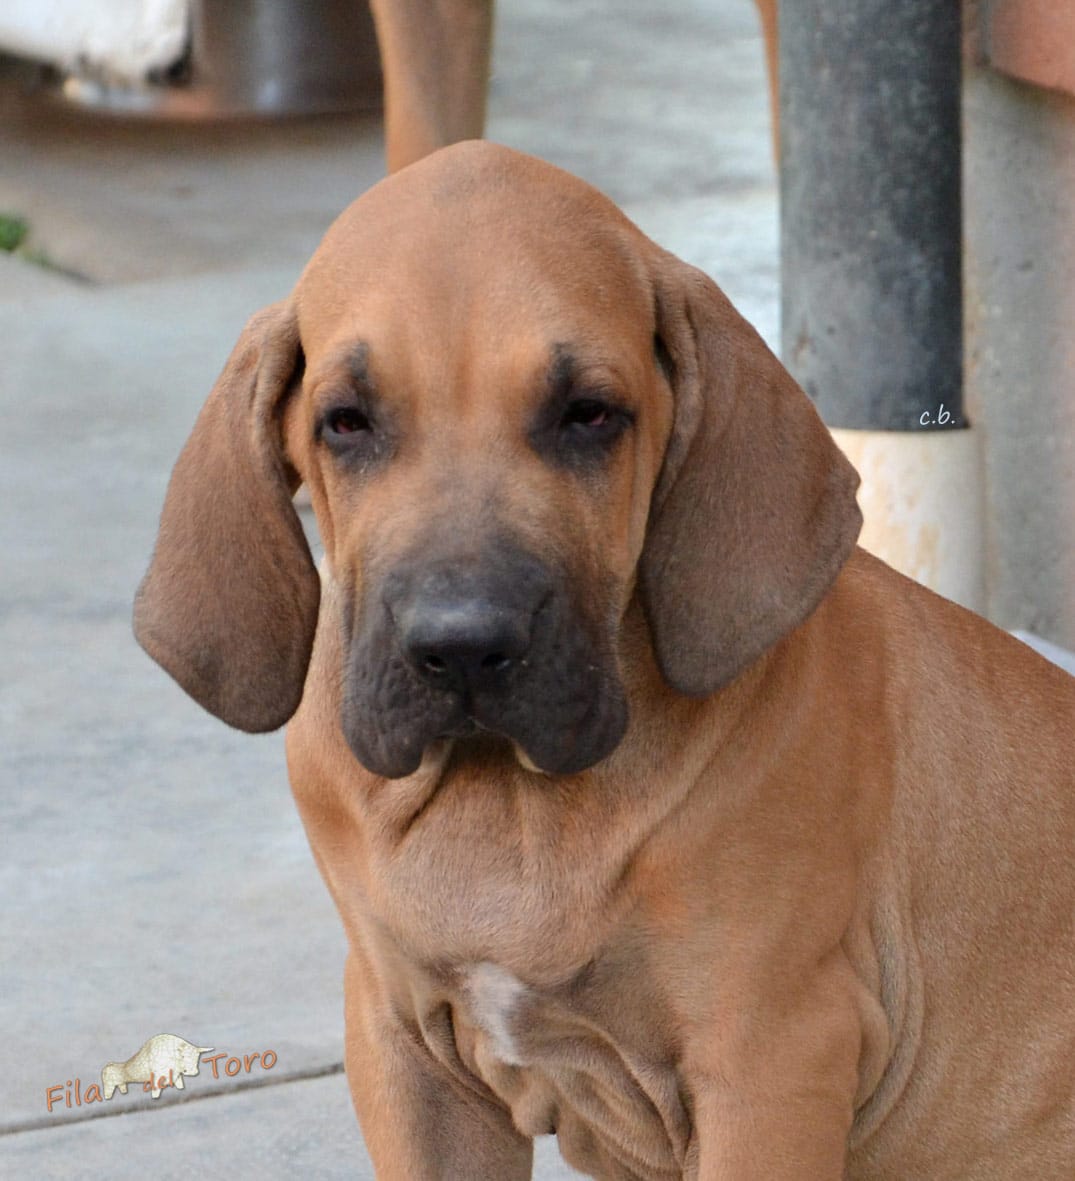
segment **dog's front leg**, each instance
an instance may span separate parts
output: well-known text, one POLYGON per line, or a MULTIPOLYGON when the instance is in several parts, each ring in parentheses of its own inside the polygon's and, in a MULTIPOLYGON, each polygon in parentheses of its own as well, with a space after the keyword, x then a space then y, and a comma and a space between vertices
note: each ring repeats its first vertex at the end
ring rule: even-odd
POLYGON ((836 979, 813 987, 780 1010, 772 1005, 745 1008, 696 1043, 689 1072, 694 1105, 697 1169, 688 1173, 699 1181, 840 1181, 845 1175, 847 1144, 859 1082, 859 1061, 863 1043, 863 1030, 853 999, 836 979))
POLYGON ((392 1012, 369 965, 352 950, 345 972, 346 1066, 352 1098, 378 1181, 522 1181, 532 1176, 532 1143, 514 1128, 509 1113, 491 1099, 465 1087, 392 1012))
POLYGON ((791 1100, 770 1100, 718 1092, 720 1088, 705 1096, 698 1113, 697 1171, 687 1174, 701 1181, 840 1181, 844 1176, 850 1119, 842 1119, 825 1106, 791 1100))

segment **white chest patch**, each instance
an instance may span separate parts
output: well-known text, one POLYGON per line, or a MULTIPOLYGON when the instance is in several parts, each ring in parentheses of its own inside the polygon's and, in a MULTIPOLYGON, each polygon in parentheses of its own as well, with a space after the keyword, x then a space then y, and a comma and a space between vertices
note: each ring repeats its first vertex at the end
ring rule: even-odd
POLYGON ((478 1076, 510 1110, 515 1127, 527 1137, 556 1131, 564 1157, 583 1172, 596 1176, 667 1179, 684 1177, 692 1128, 674 1061, 674 1048, 662 1040, 659 1024, 646 1025, 647 1006, 625 1017, 623 1030, 608 1025, 622 1015, 607 1010, 607 997, 627 988, 619 979, 598 981, 606 990, 595 989, 592 974, 577 972, 568 985, 546 987, 525 982, 493 961, 481 961, 464 966, 458 974, 457 1012, 446 1028, 457 1042, 448 1059, 478 1076))
POLYGON ((511 1030, 514 1018, 529 993, 527 987, 507 970, 491 962, 480 962, 467 972, 464 988, 472 1020, 489 1038, 495 1056, 506 1065, 521 1066, 526 1064, 511 1030))

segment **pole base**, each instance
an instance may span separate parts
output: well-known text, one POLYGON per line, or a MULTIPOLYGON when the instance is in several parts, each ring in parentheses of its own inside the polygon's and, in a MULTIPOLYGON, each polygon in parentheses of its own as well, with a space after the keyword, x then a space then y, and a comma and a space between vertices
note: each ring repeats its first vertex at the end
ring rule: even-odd
POLYGON ((986 607, 985 568, 985 536, 982 497, 982 461, 978 437, 972 429, 941 431, 903 432, 832 429, 832 436, 863 477, 857 498, 865 520, 859 544, 896 569, 940 594, 982 614, 986 607))

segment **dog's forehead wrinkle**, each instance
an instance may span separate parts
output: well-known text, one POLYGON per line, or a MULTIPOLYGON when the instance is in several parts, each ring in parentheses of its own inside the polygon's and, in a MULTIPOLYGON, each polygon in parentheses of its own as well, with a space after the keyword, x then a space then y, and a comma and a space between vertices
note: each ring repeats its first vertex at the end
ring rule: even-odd
POLYGON ((306 379, 312 389, 327 383, 343 381, 358 387, 372 388, 374 384, 370 361, 370 346, 368 341, 362 338, 352 338, 339 345, 331 346, 315 364, 308 364, 306 379))
POLYGON ((348 360, 348 365, 351 376, 358 382, 366 383, 370 381, 369 356, 369 346, 367 342, 360 340, 352 346, 348 360))
POLYGON ((561 341, 554 344, 552 350, 552 358, 548 371, 548 383, 553 393, 563 393, 574 383, 578 366, 574 351, 570 345, 561 341))
POLYGON ((597 338, 580 331, 576 339, 568 341, 559 339, 553 343, 545 372, 546 392, 565 395, 577 391, 589 390, 596 392, 604 389, 613 392, 621 387, 630 387, 648 368, 651 344, 645 331, 641 331, 631 338, 621 335, 610 335, 606 338, 597 338))

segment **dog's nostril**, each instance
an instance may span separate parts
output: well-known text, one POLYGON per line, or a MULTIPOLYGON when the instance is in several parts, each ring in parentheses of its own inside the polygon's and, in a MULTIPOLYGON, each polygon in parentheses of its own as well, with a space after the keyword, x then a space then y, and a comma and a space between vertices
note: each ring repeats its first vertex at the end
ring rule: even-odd
MULTIPOLYGON (((482 657, 479 663, 481 670, 488 673, 502 673, 512 666, 513 661, 511 657, 501 652, 495 652, 482 657)), ((426 654, 421 661, 422 668, 428 673, 435 676, 441 677, 449 673, 450 669, 448 660, 438 654, 426 654)))

